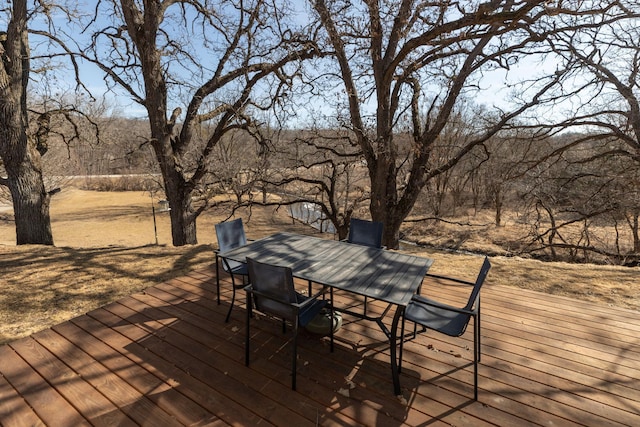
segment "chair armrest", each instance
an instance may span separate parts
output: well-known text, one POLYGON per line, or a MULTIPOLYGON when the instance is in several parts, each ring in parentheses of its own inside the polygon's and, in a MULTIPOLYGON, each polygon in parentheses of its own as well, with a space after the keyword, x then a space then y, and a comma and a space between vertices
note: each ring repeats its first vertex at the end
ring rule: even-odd
MULTIPOLYGON (((299 311, 306 307, 307 306, 316 303, 317 301, 321 301, 322 302, 324 300, 319 300, 316 298, 308 298, 303 301, 299 303, 291 303, 291 306, 296 307, 299 311)), ((326 304, 328 304, 328 301, 326 301, 326 304)))
POLYGON ((425 273, 425 277, 429 277, 439 279, 450 281, 462 284, 473 286, 476 284, 473 282, 441 275, 427 273, 426 275, 425 273))
POLYGON ((248 293, 283 304, 288 305, 294 308, 300 309, 303 308, 317 300, 317 297, 311 297, 307 298, 302 302, 298 303, 294 303, 284 300, 280 298, 277 298, 272 295, 268 295, 262 292, 258 291, 253 288, 251 284, 248 285, 243 288, 248 293))
MULTIPOLYGON (((219 255, 221 253, 219 248, 214 248, 213 250, 216 255, 219 255)), ((247 239, 247 242, 251 242, 255 240, 253 239, 247 239)))
POLYGON ((282 299, 274 297, 273 295, 269 295, 265 294, 264 293, 254 289, 253 288, 251 284, 246 285, 244 289, 247 293, 275 301, 283 304, 290 305, 291 305, 291 303, 282 299))
POLYGON ((419 295, 414 295, 412 298, 412 302, 416 302, 415 303, 443 309, 463 314, 472 315, 476 314, 476 310, 469 310, 464 308, 460 308, 428 299, 419 295))
POLYGON ((228 258, 225 257, 220 254, 219 251, 215 251, 216 261, 219 259, 223 264, 225 271, 230 272, 231 272, 232 269, 229 263, 229 262, 228 258))

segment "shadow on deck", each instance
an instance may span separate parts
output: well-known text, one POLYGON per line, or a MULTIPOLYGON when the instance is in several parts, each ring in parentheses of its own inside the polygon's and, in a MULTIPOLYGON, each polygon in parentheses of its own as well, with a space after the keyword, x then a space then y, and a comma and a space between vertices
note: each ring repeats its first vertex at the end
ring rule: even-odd
MULTIPOLYGON (((235 306, 230 323, 223 323, 230 296, 228 277, 223 277, 222 305, 215 304, 215 268, 161 284, 21 340, 0 347, 0 423, 4 425, 231 425, 474 425, 548 425, 631 426, 640 424, 640 313, 513 288, 492 286, 490 276, 482 295, 482 361, 479 367, 479 402, 473 402, 472 331, 457 339, 429 332, 406 344, 402 376, 403 399, 393 396, 387 340, 375 324, 346 317, 337 335, 335 351, 330 353, 327 339, 303 331, 299 341, 298 392, 290 390, 289 334, 282 335, 280 323, 260 316, 252 324, 252 351, 250 368, 244 365, 244 306, 235 306)), ((462 296, 448 286, 425 282, 422 294, 460 304, 462 296)), ((359 301, 340 293, 339 305, 358 305, 359 301)), ((383 306, 369 303, 370 310, 382 310, 383 306)))

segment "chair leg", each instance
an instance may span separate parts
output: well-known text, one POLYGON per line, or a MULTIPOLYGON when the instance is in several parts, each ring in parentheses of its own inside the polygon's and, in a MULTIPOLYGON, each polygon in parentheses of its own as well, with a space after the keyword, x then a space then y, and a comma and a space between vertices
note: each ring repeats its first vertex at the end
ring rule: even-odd
POLYGON ((294 330, 293 342, 292 359, 292 390, 296 391, 296 382, 297 360, 297 349, 298 327, 298 320, 296 315, 293 328, 294 330))
POLYGON ((478 399, 478 364, 477 360, 474 360, 474 401, 477 401, 478 399))
MULTIPOLYGON (((413 339, 416 339, 417 335, 417 323, 414 323, 413 335, 413 339)), ((417 289, 416 295, 421 295, 422 284, 420 284, 417 289)), ((425 332, 426 331, 426 327, 422 326, 421 332, 425 332)))
POLYGON ((480 327, 479 316, 475 316, 474 319, 474 400, 477 401, 478 399, 478 364, 480 361, 481 354, 480 341, 480 327))
POLYGON ((330 336, 330 352, 333 352, 334 348, 334 319, 335 321, 334 315, 334 311, 333 306, 331 303, 329 308, 330 312, 330 324, 329 328, 330 336))
POLYGON ((231 273, 232 287, 232 297, 228 311, 225 319, 225 323, 228 323, 230 319, 231 312, 234 305, 236 294, 236 290, 235 279, 233 273, 231 273))
POLYGON ((250 320, 252 316, 251 301, 251 294, 247 292, 247 308, 246 312, 247 314, 246 325, 245 348, 245 365, 249 367, 250 349, 250 320))
POLYGON ((331 321, 330 328, 330 352, 332 352, 333 354, 334 348, 334 336, 333 332, 334 308, 333 287, 331 287, 329 291, 330 293, 330 303, 329 301, 330 309, 330 323, 331 321))
POLYGON ((481 360, 481 336, 480 332, 481 328, 480 311, 479 308, 477 314, 474 318, 474 326, 477 326, 477 331, 476 333, 478 345, 477 354, 477 359, 479 363, 481 360))
POLYGON ((398 373, 401 373, 403 354, 404 339, 405 329, 405 320, 404 313, 401 322, 401 328, 400 341, 399 350, 398 369, 398 373))
POLYGON ((220 299, 220 285, 219 266, 219 258, 217 252, 215 256, 216 272, 216 281, 217 299, 217 303, 219 306, 221 302, 220 299))

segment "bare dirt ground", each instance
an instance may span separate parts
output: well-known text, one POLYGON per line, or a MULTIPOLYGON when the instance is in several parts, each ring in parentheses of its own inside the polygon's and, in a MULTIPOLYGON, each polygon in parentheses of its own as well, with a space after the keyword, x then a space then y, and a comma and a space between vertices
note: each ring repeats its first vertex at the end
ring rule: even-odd
MULTIPOLYGON (((151 196, 144 192, 97 192, 70 188, 55 196, 52 203, 51 213, 55 247, 16 246, 14 225, 11 210, 0 210, 0 344, 9 342, 84 313, 112 301, 173 277, 179 277, 188 271, 212 265, 214 261, 213 249, 216 245, 214 224, 226 218, 226 212, 220 209, 205 213, 198 221, 198 246, 172 247, 168 213, 156 212, 157 245, 153 221, 151 196)), ((560 263, 545 263, 533 260, 492 256, 493 267, 487 280, 487 286, 503 284, 569 296, 640 311, 639 268, 630 268, 560 263)), ((291 220, 284 209, 254 209, 250 212, 241 212, 249 238, 259 238, 281 229, 311 234, 317 231, 291 220)), ((434 258, 433 273, 452 275, 473 280, 482 260, 480 256, 445 253, 408 246, 403 250, 434 258)))

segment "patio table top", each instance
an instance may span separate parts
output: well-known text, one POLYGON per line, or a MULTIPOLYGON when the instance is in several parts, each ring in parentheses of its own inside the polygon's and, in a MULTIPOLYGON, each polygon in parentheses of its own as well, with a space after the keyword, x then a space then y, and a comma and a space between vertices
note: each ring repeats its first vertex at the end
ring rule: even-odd
POLYGON ((253 241, 246 245, 220 254, 220 256, 243 262, 248 258, 254 258, 259 261, 291 268, 295 277, 357 294, 374 298, 395 305, 405 306, 416 292, 433 261, 432 259, 405 254, 397 252, 338 241, 291 233, 277 233, 262 239, 253 241))

